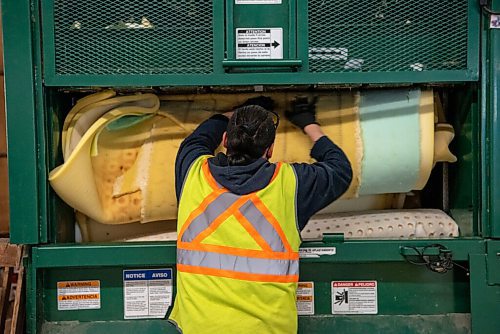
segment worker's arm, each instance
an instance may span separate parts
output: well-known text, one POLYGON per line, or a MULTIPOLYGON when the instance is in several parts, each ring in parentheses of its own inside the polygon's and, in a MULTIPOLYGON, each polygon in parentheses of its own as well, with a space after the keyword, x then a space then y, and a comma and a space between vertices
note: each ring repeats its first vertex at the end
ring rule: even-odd
POLYGON ((193 133, 188 136, 181 144, 176 158, 175 169, 175 186, 177 199, 179 199, 183 183, 191 165, 196 159, 203 155, 213 155, 215 151, 221 142, 223 134, 226 130, 229 118, 231 117, 232 113, 218 114, 213 116, 198 126, 193 133))
POLYGON ((324 134, 320 126, 316 123, 314 105, 309 105, 296 108, 296 112, 287 114, 288 119, 304 131, 314 143, 310 154, 317 162, 312 164, 298 163, 292 165, 295 171, 297 178, 297 211, 298 227, 300 231, 304 228, 311 216, 341 196, 348 188, 352 179, 352 171, 350 163, 343 151, 326 136, 324 134))
MULTIPOLYGON (((350 163, 343 151, 326 136, 323 135, 315 142, 311 151, 311 156, 318 162, 311 164, 293 164, 297 177, 297 210, 298 226, 301 231, 304 228, 311 216, 337 199, 348 189, 352 179, 352 171, 350 163)), ((314 126, 319 128, 318 124, 314 126)))

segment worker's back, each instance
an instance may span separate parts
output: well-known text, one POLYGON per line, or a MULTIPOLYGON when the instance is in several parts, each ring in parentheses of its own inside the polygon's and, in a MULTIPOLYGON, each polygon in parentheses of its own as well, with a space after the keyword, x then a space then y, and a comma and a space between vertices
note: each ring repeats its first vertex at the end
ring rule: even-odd
POLYGON ((201 124, 181 145, 176 161, 176 190, 179 201, 177 254, 177 294, 170 320, 178 326, 184 334, 225 333, 268 333, 291 334, 297 332, 297 313, 295 301, 299 270, 298 250, 300 245, 300 231, 313 214, 340 196, 349 186, 352 176, 350 165, 343 151, 324 135, 315 119, 314 104, 303 103, 294 106, 295 114, 288 119, 303 130, 315 144, 310 155, 319 162, 312 164, 269 163, 280 118, 272 110, 272 99, 258 98, 232 112, 214 116, 201 124), (228 153, 213 154, 221 142, 228 153))
POLYGON ((298 252, 300 238, 296 223, 295 208, 296 178, 291 166, 287 164, 277 164, 272 178, 268 185, 261 190, 244 195, 236 195, 218 184, 210 173, 206 156, 202 156, 192 165, 185 181, 179 207, 177 257, 177 289, 178 293, 170 319, 180 327, 183 333, 259 333, 297 333, 297 321, 295 301, 296 286, 298 279, 298 252))

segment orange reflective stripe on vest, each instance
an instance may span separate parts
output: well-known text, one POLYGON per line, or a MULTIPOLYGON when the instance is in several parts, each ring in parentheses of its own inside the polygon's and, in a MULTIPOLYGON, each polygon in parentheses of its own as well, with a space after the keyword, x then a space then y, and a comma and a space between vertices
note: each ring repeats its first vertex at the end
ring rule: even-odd
MULTIPOLYGON (((202 168, 205 179, 213 190, 189 216, 178 235, 177 269, 182 272, 234 278, 252 281, 275 282, 297 282, 299 269, 298 253, 293 251, 284 234, 278 221, 255 193, 241 196, 231 193, 219 186, 209 171, 207 161, 204 161, 202 168), (202 244, 203 240, 209 236, 225 221, 233 216, 263 250, 257 250, 243 249, 234 247, 202 244)), ((279 172, 280 164, 278 164, 271 183, 279 172)))

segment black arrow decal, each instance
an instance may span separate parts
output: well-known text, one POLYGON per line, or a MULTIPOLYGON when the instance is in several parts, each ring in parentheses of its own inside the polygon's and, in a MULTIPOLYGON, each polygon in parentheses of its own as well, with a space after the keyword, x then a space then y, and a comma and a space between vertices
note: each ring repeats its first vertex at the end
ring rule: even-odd
POLYGON ((272 44, 273 47, 276 48, 280 45, 277 41, 274 41, 272 44))

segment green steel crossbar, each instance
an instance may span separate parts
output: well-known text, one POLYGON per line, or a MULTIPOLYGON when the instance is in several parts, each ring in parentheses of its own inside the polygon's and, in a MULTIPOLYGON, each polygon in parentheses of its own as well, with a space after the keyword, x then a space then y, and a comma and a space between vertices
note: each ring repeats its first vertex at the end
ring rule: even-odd
MULTIPOLYGON (((170 265, 176 264, 176 247, 174 242, 155 242, 153 243, 121 243, 101 245, 69 244, 32 247, 32 262, 35 268, 48 268, 67 267, 139 265, 143 266, 170 265)), ((402 262, 406 260, 401 253, 401 247, 423 247, 438 243, 452 251, 453 260, 467 262, 470 254, 485 254, 485 241, 478 238, 471 239, 429 240, 396 240, 374 241, 351 241, 339 243, 308 242, 303 244, 303 248, 330 248, 335 247, 335 255, 322 255, 316 258, 305 258, 300 260, 305 263, 310 262, 354 263, 371 262, 402 262)))
POLYGON ((298 67, 302 66, 302 60, 298 59, 291 59, 289 60, 261 60, 263 61, 255 60, 224 60, 222 63, 224 67, 298 67))

